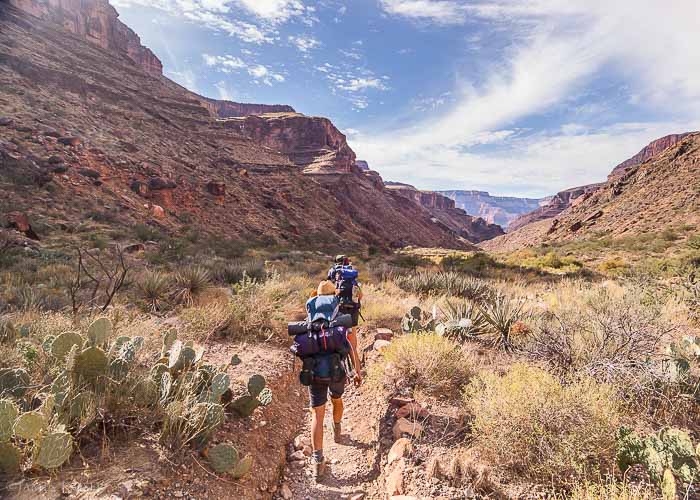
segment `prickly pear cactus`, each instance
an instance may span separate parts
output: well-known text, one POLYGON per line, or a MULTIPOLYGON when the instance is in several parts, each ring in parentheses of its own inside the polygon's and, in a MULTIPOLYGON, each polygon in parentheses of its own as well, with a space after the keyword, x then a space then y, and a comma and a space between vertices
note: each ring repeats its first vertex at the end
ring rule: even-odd
POLYGON ((60 361, 64 361, 74 346, 82 347, 85 341, 79 333, 73 332, 66 332, 57 336, 54 340, 51 346, 51 355, 60 361))
POLYGON ((248 395, 239 398, 232 402, 232 408, 239 416, 244 417, 250 417, 254 413, 255 409, 261 405, 257 398, 248 395))
POLYGON ((266 385, 266 380, 262 375, 256 374, 251 376, 249 380, 247 385, 248 391, 252 397, 257 398, 260 393, 262 392, 266 385))
POLYGON ((112 379, 116 381, 123 381, 128 375, 131 367, 130 363, 121 357, 117 357, 110 362, 109 369, 109 374, 112 379))
POLYGON ((162 356, 166 356, 177 339, 177 333, 175 330, 167 331, 163 337, 162 356))
POLYGON ((109 351, 109 357, 112 358, 119 357, 122 347, 127 343, 131 341, 131 338, 127 336, 118 336, 112 344, 109 351))
POLYGON ((150 373, 153 380, 159 383, 162 379, 162 375, 168 371, 168 366, 162 363, 158 363, 152 367, 150 373))
POLYGON ((184 364, 181 354, 184 346, 180 340, 174 341, 169 350, 168 359, 168 368, 172 370, 177 370, 181 369, 184 364))
POLYGON ((43 414, 37 411, 32 411, 20 415, 15 422, 14 427, 14 433, 16 437, 26 440, 35 440, 39 438, 47 425, 47 421, 43 414))
POLYGON ((211 466, 217 473, 222 474, 231 471, 235 467, 238 462, 238 453, 235 447, 229 444, 221 443, 209 449, 207 455, 209 461, 211 466))
POLYGON ((137 383, 133 390, 134 401, 138 406, 143 407, 151 406, 157 403, 159 399, 159 387, 151 378, 144 378, 137 383))
POLYGON ((229 389, 230 383, 230 379, 228 375, 224 373, 217 373, 211 380, 211 385, 212 401, 220 401, 222 395, 229 389))
POLYGON ((249 473, 252 467, 253 460, 251 455, 246 455, 243 459, 239 460, 234 469, 230 472, 234 479, 239 479, 249 473))
POLYGON ((0 343, 10 344, 11 345, 15 343, 19 335, 17 330, 13 324, 9 321, 0 321, 0 343))
POLYGON ((663 475, 661 483, 661 487, 662 495, 663 500, 677 500, 677 494, 676 481, 674 475, 670 469, 665 469, 663 475))
POLYGON ((45 398, 40 407, 39 410, 44 416, 48 421, 51 417, 56 407, 56 398, 54 394, 50 393, 45 396, 45 398))
POLYGON ((106 375, 109 367, 109 360, 107 355, 100 347, 89 347, 78 354, 75 359, 74 366, 74 373, 85 380, 94 381, 99 377, 106 375))
POLYGON ((112 322, 107 318, 99 318, 90 325, 87 335, 88 345, 95 347, 105 347, 112 332, 112 322))
POLYGON ((19 415, 19 411, 16 405, 10 399, 2 399, 0 402, 0 443, 8 441, 12 438, 14 423, 19 415))
POLYGON ((173 382, 172 377, 168 371, 162 374, 160 385, 160 400, 161 404, 165 404, 165 403, 170 397, 172 389, 172 384, 173 382))
POLYGON ((0 370, 0 397, 9 397, 20 398, 25 395, 30 385, 30 378, 26 370, 19 368, 13 369, 4 369, 0 370))
POLYGON ((42 343, 42 350, 47 354, 51 354, 51 351, 52 345, 56 337, 52 335, 47 335, 49 336, 45 337, 42 343))
POLYGON ((266 388, 258 395, 258 400, 262 406, 267 406, 271 404, 273 399, 273 394, 271 390, 272 389, 266 388))
POLYGON ((73 449, 73 438, 68 432, 54 432, 43 437, 38 441, 38 445, 35 450, 34 463, 45 469, 52 469, 60 467, 69 459, 73 449))
POLYGON ((9 442, 0 442, 0 475, 12 475, 17 473, 20 471, 21 459, 21 452, 15 445, 9 442))

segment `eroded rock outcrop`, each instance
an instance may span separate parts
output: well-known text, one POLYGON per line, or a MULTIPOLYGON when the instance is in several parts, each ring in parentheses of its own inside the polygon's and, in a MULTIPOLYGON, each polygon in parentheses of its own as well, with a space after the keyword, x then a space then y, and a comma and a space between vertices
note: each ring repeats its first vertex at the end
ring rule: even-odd
POLYGON ((162 76, 162 63, 151 50, 143 46, 139 36, 132 30, 118 19, 119 13, 109 4, 108 0, 9 0, 9 4, 31 15, 54 23, 73 33, 114 53, 126 56, 148 73, 154 76, 162 76))
POLYGON ((202 97, 202 104, 209 109, 212 116, 220 118, 226 118, 243 117, 251 115, 255 115, 275 113, 296 113, 293 107, 286 105, 273 105, 246 103, 241 103, 224 100, 218 100, 202 97))
POLYGON ((573 204, 580 202, 603 185, 599 183, 572 188, 562 191, 558 193, 546 204, 531 212, 514 219, 508 227, 509 231, 514 231, 528 224, 539 221, 556 217, 573 204))
POLYGON ((355 154, 348 145, 345 136, 327 118, 306 116, 298 113, 276 113, 272 114, 254 115, 238 118, 231 118, 224 121, 225 126, 272 150, 288 155, 296 165, 302 167, 307 174, 345 174, 357 171, 355 164, 355 154))

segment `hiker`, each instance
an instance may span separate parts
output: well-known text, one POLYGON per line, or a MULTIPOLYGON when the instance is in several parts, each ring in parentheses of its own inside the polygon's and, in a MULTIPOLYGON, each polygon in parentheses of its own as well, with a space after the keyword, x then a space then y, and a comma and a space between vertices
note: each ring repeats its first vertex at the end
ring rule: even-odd
POLYGON ((327 279, 335 283, 336 287, 336 293, 339 297, 341 306, 340 309, 341 313, 351 315, 353 319, 353 327, 358 326, 361 306, 362 290, 357 280, 359 273, 353 267, 349 258, 344 255, 337 255, 334 260, 334 265, 328 270, 327 279))
POLYGON ((340 313, 340 299, 337 294, 336 285, 331 281, 323 281, 319 285, 315 295, 306 302, 307 318, 306 322, 290 323, 289 327, 290 335, 295 334, 295 341, 292 350, 303 362, 300 378, 301 383, 309 387, 311 414, 312 468, 314 477, 318 480, 324 475, 326 466, 323 450, 323 425, 329 393, 332 407, 334 442, 340 442, 342 433, 341 424, 344 408, 342 398, 348 378, 352 376, 357 387, 361 384, 360 363, 357 347, 357 338, 350 325, 352 319, 340 313), (294 325, 301 331, 298 335, 293 329, 294 325))

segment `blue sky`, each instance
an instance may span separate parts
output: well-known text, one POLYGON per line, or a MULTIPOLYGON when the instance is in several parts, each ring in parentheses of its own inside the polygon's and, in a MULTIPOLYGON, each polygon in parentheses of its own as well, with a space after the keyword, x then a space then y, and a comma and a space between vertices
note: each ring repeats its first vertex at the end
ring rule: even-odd
POLYGON ((407 0, 111 0, 124 20, 163 61, 165 75, 190 89, 210 97, 249 102, 290 104, 302 113, 329 117, 348 137, 351 147, 387 180, 405 181, 423 189, 478 189, 506 195, 544 196, 565 188, 603 180, 614 165, 632 155, 652 139, 671 133, 700 129, 700 2, 694 0, 407 0))

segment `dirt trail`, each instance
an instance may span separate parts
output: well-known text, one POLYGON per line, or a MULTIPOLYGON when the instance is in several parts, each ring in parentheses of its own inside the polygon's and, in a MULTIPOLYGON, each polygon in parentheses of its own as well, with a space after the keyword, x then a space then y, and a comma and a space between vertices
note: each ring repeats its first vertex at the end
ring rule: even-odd
MULTIPOLYGON (((357 389, 349 383, 344 396, 345 410, 343 420, 343 437, 340 443, 335 443, 333 438, 331 405, 328 403, 324 425, 324 453, 328 465, 326 474, 318 483, 312 478, 309 461, 288 463, 286 469, 279 498, 287 498, 304 500, 367 499, 385 498, 381 486, 381 461, 379 437, 379 425, 384 404, 377 404, 377 396, 366 384, 357 389)), ((360 332, 360 344, 366 343, 374 329, 360 332), (367 337, 364 343, 362 337, 367 337)), ((310 417, 300 435, 310 436, 310 417)), ((372 361, 367 360, 365 370, 372 361)))

